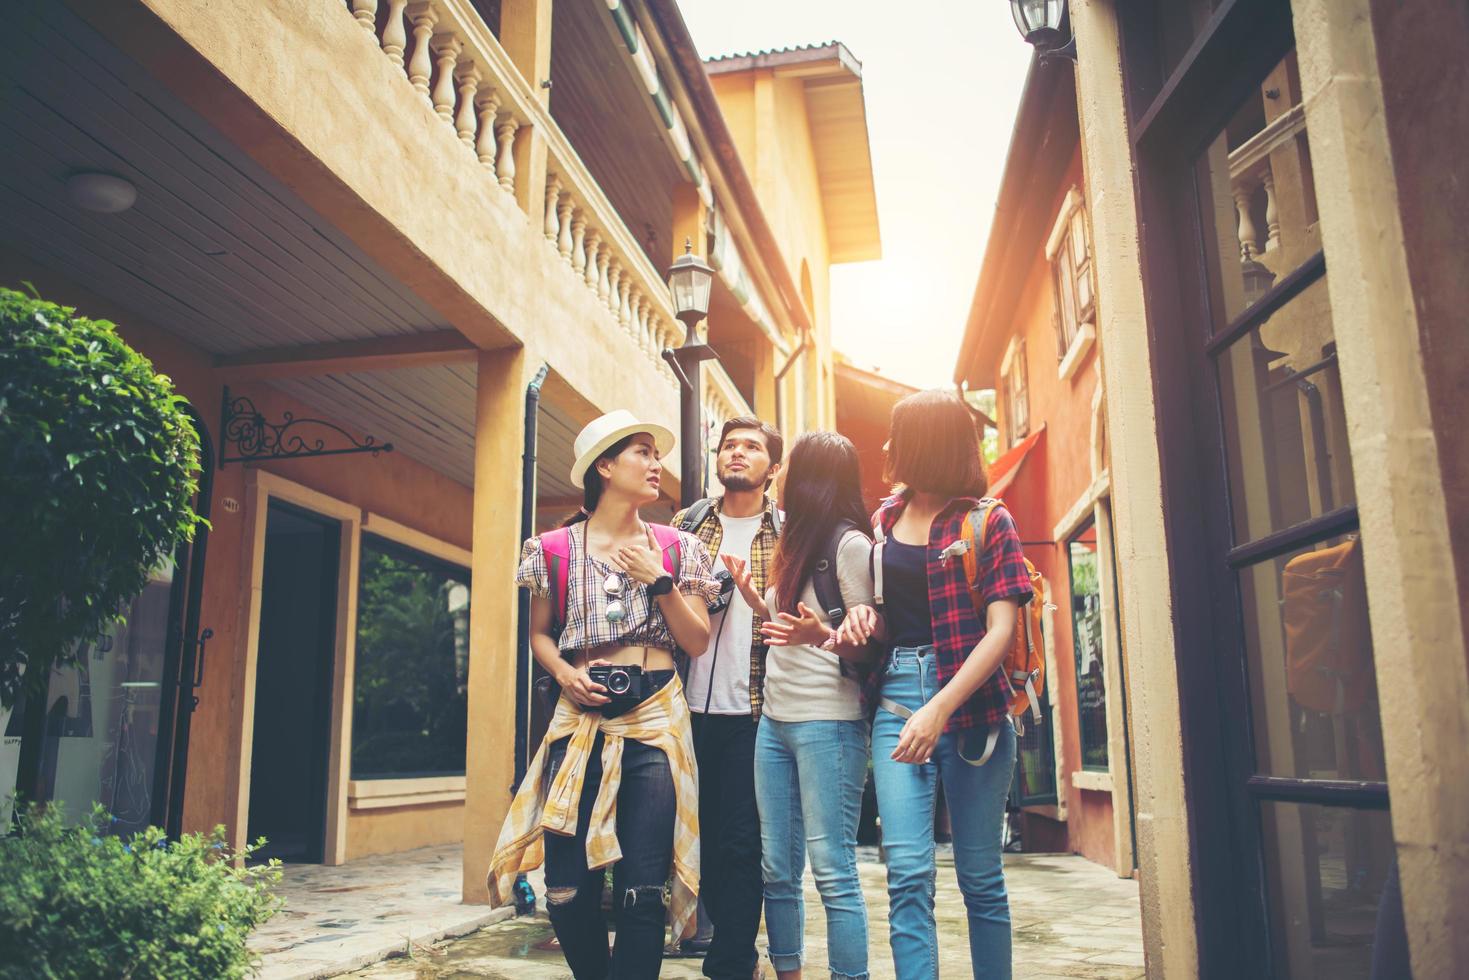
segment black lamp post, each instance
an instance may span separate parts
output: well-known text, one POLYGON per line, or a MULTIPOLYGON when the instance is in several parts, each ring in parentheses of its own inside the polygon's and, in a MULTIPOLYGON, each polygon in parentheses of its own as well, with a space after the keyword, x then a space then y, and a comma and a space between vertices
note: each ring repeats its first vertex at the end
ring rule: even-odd
POLYGON ((701 363, 706 360, 718 360, 718 355, 708 344, 700 341, 696 331, 697 324, 707 318, 714 270, 692 252, 692 243, 686 239, 685 254, 677 258, 670 269, 669 282, 677 318, 684 324, 686 333, 682 346, 663 350, 662 356, 668 361, 680 384, 681 412, 680 438, 681 448, 681 507, 688 507, 704 495, 703 475, 705 451, 701 429, 701 363))
POLYGON ((1026 41, 1035 47, 1039 53, 1042 61, 1058 57, 1076 61, 1075 39, 1070 30, 1067 0, 1009 0, 1016 26, 1026 41))

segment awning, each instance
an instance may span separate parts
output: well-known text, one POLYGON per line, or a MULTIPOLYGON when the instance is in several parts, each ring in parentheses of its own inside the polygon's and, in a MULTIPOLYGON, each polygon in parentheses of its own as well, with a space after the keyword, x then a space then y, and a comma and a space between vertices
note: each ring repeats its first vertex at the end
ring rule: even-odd
POLYGON ((1043 423, 1038 429, 995 460, 988 468, 989 485, 988 496, 1000 497, 1012 483, 1026 457, 1045 433, 1045 427, 1043 423))

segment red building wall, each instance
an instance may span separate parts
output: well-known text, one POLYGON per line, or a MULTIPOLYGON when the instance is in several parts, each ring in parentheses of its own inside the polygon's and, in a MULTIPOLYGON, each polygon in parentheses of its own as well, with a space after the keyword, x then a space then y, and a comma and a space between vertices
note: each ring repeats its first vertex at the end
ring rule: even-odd
MULTIPOLYGON (((1070 584, 1066 541, 1052 539, 1053 530, 1091 486, 1092 402, 1096 390, 1098 349, 1094 346, 1068 380, 1059 376, 1060 359, 1053 320, 1055 305, 1050 268, 1041 242, 1036 248, 1021 298, 1011 320, 1010 337, 1024 337, 1030 434, 1044 426, 1045 431, 1016 474, 1004 497, 1017 522, 1027 556, 1048 581, 1057 608, 1052 618, 1055 668, 1048 685, 1061 758, 1056 785, 1066 804, 1065 839, 1070 849, 1109 867, 1116 863, 1111 793, 1079 789, 1072 785, 1071 774, 1081 769, 1075 653, 1069 600, 1070 584)), ((1051 216, 1058 214, 1069 189, 1083 186, 1079 148, 1065 178, 1046 205, 1051 216)), ((1028 818, 1028 838, 1042 843, 1058 839, 1062 828, 1043 825, 1050 817, 1037 814, 1028 818)), ((996 401, 1002 433, 1010 428, 1010 408, 1002 395, 996 401)), ((998 359, 992 385, 1001 389, 998 359)))

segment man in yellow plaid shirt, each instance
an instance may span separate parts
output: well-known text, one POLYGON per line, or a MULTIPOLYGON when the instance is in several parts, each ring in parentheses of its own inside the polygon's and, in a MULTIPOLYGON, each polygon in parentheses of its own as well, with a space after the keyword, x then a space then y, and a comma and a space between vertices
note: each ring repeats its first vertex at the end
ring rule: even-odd
MULTIPOLYGON (((698 765, 702 868, 699 936, 684 944, 685 951, 696 951, 708 941, 703 973, 714 980, 750 978, 759 959, 755 947, 762 907, 761 840, 754 785, 754 745, 760 713, 766 651, 758 618, 737 591, 730 592, 725 609, 712 615, 709 650, 690 660, 686 688, 698 765)), ((778 430, 755 417, 737 417, 723 423, 715 471, 724 495, 699 502, 675 516, 674 524, 704 542, 719 571, 724 554, 747 561, 756 591, 763 594, 774 557, 781 516, 767 493, 781 465, 784 442, 778 430)))

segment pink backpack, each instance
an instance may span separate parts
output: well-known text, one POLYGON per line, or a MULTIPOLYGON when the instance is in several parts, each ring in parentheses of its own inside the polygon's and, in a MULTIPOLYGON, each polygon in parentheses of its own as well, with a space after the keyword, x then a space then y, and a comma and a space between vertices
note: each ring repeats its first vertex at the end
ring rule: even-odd
MULTIPOLYGON (((539 536, 547 565, 553 620, 553 635, 559 635, 566 624, 569 597, 570 527, 563 527, 546 532, 539 536)), ((658 524, 649 524, 650 528, 662 556, 663 568, 677 581, 681 562, 681 542, 679 533, 674 527, 658 524)))

